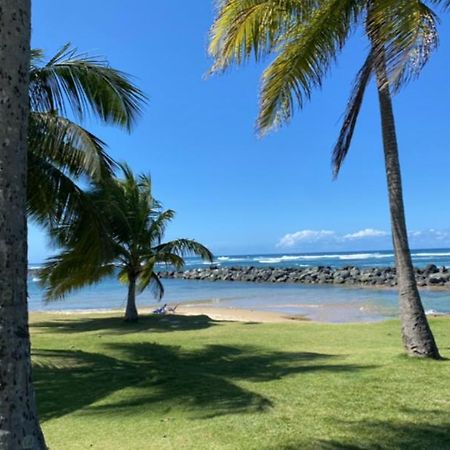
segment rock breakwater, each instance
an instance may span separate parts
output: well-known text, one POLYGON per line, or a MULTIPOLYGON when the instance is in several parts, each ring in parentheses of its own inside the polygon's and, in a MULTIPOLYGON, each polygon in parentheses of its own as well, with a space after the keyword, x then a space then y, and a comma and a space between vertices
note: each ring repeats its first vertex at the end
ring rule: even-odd
MULTIPOLYGON (((285 268, 233 267, 221 268, 216 266, 181 271, 163 271, 158 273, 161 278, 170 278, 192 280, 221 281, 232 281, 266 283, 328 284, 335 285, 354 286, 395 287, 397 283, 396 269, 392 267, 359 268, 355 266, 350 266, 339 268, 334 268, 326 266, 293 268, 285 268)), ((416 279, 419 287, 437 287, 450 289, 450 268, 442 267, 438 268, 434 263, 422 268, 415 268, 416 279)))

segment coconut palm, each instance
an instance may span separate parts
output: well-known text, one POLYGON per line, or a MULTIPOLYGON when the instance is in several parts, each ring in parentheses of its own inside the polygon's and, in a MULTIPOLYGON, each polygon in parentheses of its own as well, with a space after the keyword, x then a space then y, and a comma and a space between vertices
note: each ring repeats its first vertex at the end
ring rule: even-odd
POLYGON ((425 315, 416 283, 410 253, 404 211, 401 177, 392 101, 392 96, 411 79, 418 75, 438 43, 435 14, 430 7, 434 5, 450 8, 450 1, 388 0, 220 0, 217 15, 211 30, 210 53, 214 59, 212 73, 224 71, 233 64, 243 64, 253 57, 258 61, 269 54, 274 57, 263 73, 259 117, 256 125, 260 133, 264 133, 289 121, 293 116, 295 105, 303 108, 315 88, 320 88, 327 74, 353 31, 362 27, 369 42, 369 51, 354 84, 338 140, 333 152, 333 170, 336 177, 348 152, 366 89, 372 77, 375 78, 379 97, 393 239, 399 283, 403 343, 408 354, 414 356, 439 358, 439 352, 425 315))
POLYGON ((28 83, 27 72, 30 60, 31 5, 27 0, 8 0, 1 3, 0 22, 0 40, 2 47, 0 54, 1 89, 0 114, 0 310, 0 359, 1 373, 0 403, 1 427, 0 448, 7 450, 23 448, 44 450, 46 446, 39 424, 33 386, 27 304, 27 259, 26 196, 26 167, 27 145, 26 138, 29 107, 27 95, 28 83))
POLYGON ((116 275, 120 281, 128 284, 128 294, 125 315, 125 321, 135 321, 139 318, 136 306, 136 293, 140 293, 150 286, 156 298, 161 299, 164 294, 164 288, 157 274, 157 265, 164 264, 180 269, 184 264, 184 256, 192 254, 201 256, 205 260, 212 261, 213 256, 209 250, 198 242, 188 239, 178 239, 162 243, 167 224, 174 219, 175 214, 173 210, 162 210, 160 203, 153 196, 150 176, 141 175, 136 178, 128 166, 122 165, 123 179, 105 180, 95 184, 85 196, 85 201, 90 202, 92 208, 86 208, 68 224, 62 224, 53 230, 53 236, 56 242, 63 246, 63 250, 58 256, 49 259, 40 273, 41 281, 46 288, 47 300, 56 299, 77 288, 98 282, 104 277, 116 275))
POLYGON ((42 50, 33 50, 31 54, 29 95, 30 113, 28 139, 28 191, 27 208, 30 217, 42 224, 50 228, 78 208, 82 192, 77 183, 84 178, 89 180, 111 175, 114 167, 114 161, 107 155, 105 143, 84 128, 79 124, 86 118, 92 116, 104 123, 115 125, 130 131, 146 98, 139 89, 131 83, 127 75, 109 66, 105 60, 79 53, 67 43, 50 59, 45 62, 42 50))

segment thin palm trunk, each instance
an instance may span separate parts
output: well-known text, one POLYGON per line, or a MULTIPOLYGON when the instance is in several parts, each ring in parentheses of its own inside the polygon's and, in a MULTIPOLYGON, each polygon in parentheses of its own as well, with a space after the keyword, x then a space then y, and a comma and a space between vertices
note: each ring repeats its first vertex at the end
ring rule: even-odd
POLYGON ((129 276, 128 295, 126 308, 125 315, 125 321, 130 322, 136 322, 138 319, 138 314, 136 304, 136 276, 129 276))
POLYGON ((440 358, 439 352, 427 320, 418 290, 409 247, 403 200, 402 185, 397 141, 392 102, 385 64, 377 66, 376 74, 381 116, 383 140, 389 199, 392 232, 396 263, 399 291, 400 315, 402 326, 402 336, 405 349, 409 355, 419 357, 440 358))
POLYGON ((27 304, 27 232, 25 211, 26 189, 27 151, 26 145, 28 110, 28 82, 30 31, 30 0, 3 0, 0 9, 0 41, 2 45, 0 52, 0 307, 0 449, 46 449, 45 443, 39 424, 32 380, 27 304))

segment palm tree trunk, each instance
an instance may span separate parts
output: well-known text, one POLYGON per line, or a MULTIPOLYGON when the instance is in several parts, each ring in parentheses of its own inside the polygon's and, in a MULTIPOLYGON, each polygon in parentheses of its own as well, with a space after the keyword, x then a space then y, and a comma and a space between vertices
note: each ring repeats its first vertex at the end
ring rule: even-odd
POLYGON ((30 0, 2 0, 0 10, 0 41, 2 45, 0 52, 0 449, 46 449, 45 443, 39 424, 32 381, 27 303, 27 233, 25 204, 26 200, 26 188, 27 150, 26 145, 28 112, 28 78, 30 58, 30 0))
POLYGON ((392 232, 396 263, 399 291, 400 313, 403 343, 406 351, 409 355, 419 357, 440 358, 439 352, 427 320, 418 290, 409 247, 403 200, 402 185, 397 141, 392 101, 385 63, 376 67, 376 76, 380 107, 384 150, 388 189, 392 232))
POLYGON ((129 276, 128 294, 126 310, 125 315, 125 321, 130 322, 134 322, 138 321, 138 314, 136 306, 136 277, 132 276, 129 276))

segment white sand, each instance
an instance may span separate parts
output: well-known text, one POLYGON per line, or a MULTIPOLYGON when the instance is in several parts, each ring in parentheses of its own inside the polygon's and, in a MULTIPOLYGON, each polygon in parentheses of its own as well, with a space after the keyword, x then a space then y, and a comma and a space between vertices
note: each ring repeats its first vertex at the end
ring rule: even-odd
POLYGON ((241 309, 228 307, 223 307, 223 308, 199 305, 181 305, 176 308, 176 314, 189 316, 198 315, 206 315, 214 320, 247 322, 268 323, 284 323, 308 320, 302 316, 298 315, 289 315, 281 313, 247 309, 241 309))

